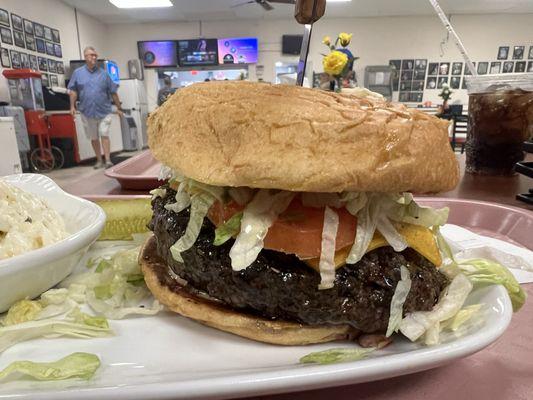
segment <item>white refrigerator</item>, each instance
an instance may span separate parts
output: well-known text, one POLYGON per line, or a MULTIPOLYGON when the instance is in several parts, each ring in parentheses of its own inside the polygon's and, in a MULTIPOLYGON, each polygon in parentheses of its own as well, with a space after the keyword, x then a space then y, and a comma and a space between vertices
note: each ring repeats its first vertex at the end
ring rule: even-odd
POLYGON ((137 148, 140 150, 147 147, 147 133, 146 122, 148 114, 148 108, 146 92, 143 82, 137 79, 121 79, 118 91, 119 98, 121 102, 122 108, 125 114, 133 117, 137 128, 137 148))

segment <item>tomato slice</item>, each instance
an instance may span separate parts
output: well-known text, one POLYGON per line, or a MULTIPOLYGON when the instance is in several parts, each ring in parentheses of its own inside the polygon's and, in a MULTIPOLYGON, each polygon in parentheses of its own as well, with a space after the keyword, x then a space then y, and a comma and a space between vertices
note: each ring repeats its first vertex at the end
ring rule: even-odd
MULTIPOLYGON (((297 255, 301 260, 320 257, 324 214, 324 208, 304 207, 299 198, 295 198, 269 229, 264 241, 264 248, 297 255)), ((339 224, 336 241, 336 250, 349 246, 354 242, 357 220, 345 208, 335 209, 339 217, 339 224)), ((243 207, 232 201, 226 204, 216 202, 210 210, 208 215, 211 221, 217 226, 228 220, 237 212, 242 211, 243 207)))

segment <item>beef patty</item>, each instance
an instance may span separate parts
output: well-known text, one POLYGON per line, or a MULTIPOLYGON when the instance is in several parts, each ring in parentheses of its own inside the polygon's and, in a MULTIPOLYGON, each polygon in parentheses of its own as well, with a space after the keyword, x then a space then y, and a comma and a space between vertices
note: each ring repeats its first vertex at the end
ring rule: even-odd
MULTIPOLYGON (((411 290, 404 305, 404 312, 431 310, 448 281, 430 262, 410 248, 398 254, 390 247, 379 248, 368 253, 356 264, 348 264, 337 270, 333 289, 318 290, 320 275, 295 256, 263 249, 256 260, 244 270, 233 271, 229 252, 234 241, 230 240, 221 246, 213 246, 214 226, 206 217, 198 238, 192 248, 181 253, 184 263, 177 262, 171 255, 170 248, 184 233, 189 219, 189 208, 177 214, 164 208, 165 203, 174 203, 175 192, 167 186, 165 198, 157 197, 151 202, 154 214, 148 227, 155 233, 158 254, 166 261, 168 266, 191 286, 221 301, 234 309, 268 318, 295 321, 311 325, 336 324, 349 324, 365 332, 383 332, 387 329, 391 299, 400 277, 400 266, 404 264, 409 269, 412 282, 411 290)), ((171 288, 170 280, 164 280, 165 284, 171 288)))

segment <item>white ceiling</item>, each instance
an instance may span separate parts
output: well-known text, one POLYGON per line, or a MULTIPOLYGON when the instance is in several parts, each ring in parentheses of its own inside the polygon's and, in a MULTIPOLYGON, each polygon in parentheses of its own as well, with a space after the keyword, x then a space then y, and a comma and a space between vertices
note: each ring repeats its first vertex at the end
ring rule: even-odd
MULTIPOLYGON (((281 19, 292 18, 293 10, 293 5, 273 4, 275 9, 269 12, 265 11, 257 4, 247 4, 232 8, 232 6, 240 3, 244 3, 248 0, 171 0, 174 6, 170 8, 152 9, 118 9, 106 0, 63 0, 63 2, 95 18, 104 23, 121 23, 167 21, 232 20, 246 18, 266 18, 281 19)), ((424 15, 434 15, 434 11, 427 0, 353 0, 348 3, 328 3, 326 11, 326 17, 366 17, 389 16, 424 15)), ((533 13, 533 0, 440 0, 441 7, 448 14, 533 13)))

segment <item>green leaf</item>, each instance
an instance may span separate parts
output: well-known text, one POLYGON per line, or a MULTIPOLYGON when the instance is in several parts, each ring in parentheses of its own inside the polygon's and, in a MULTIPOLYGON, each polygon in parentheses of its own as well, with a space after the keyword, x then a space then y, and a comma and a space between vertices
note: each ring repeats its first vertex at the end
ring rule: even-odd
POLYGON ((96 355, 88 353, 76 352, 56 361, 50 362, 15 361, 0 372, 0 380, 5 378, 11 374, 16 373, 31 377, 41 381, 53 381, 73 378, 90 379, 94 374, 100 365, 100 360, 96 355))
POLYGON ((87 314, 83 312, 77 306, 73 311, 69 313, 69 317, 73 318, 74 322, 87 325, 88 326, 109 330, 109 325, 107 319, 104 317, 98 316, 94 316, 87 314))
POLYGON ((112 266, 111 262, 109 260, 103 259, 98 263, 98 264, 95 271, 97 273, 101 273, 106 269, 112 266))
POLYGON ((215 233, 214 245, 217 246, 221 245, 234 236, 239 234, 243 212, 240 212, 235 214, 225 223, 216 228, 215 233))
POLYGON ((356 361, 367 357, 367 355, 376 350, 375 348, 334 348, 323 351, 311 353, 299 359, 300 363, 307 363, 330 364, 343 362, 356 361))
POLYGON ((6 315, 2 321, 3 326, 8 326, 17 324, 29 321, 34 320, 44 307, 37 301, 34 301, 25 299, 17 302, 10 307, 6 315))
POLYGON ((99 299, 103 300, 111 298, 113 296, 110 284, 107 284, 103 285, 95 286, 93 290, 96 298, 99 299))
POLYGON ((130 284, 137 287, 143 286, 145 282, 144 279, 144 275, 142 274, 130 274, 129 276, 128 274, 126 281, 130 284))

